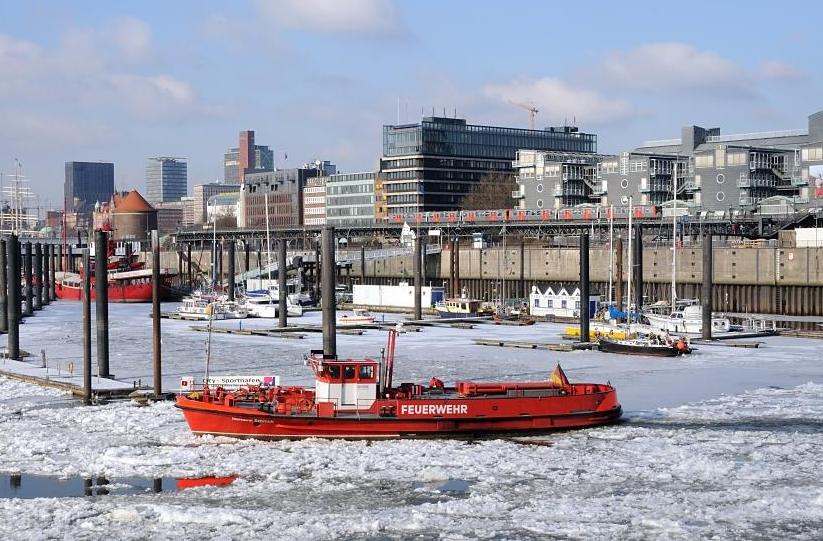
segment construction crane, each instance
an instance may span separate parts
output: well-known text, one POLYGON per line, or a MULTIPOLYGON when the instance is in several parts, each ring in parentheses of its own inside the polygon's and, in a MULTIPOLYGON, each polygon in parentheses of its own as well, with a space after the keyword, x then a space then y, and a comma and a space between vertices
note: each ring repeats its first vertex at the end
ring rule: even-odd
POLYGON ((539 111, 534 105, 533 103, 526 104, 509 100, 509 103, 513 105, 526 110, 529 114, 529 129, 535 129, 535 116, 539 111))

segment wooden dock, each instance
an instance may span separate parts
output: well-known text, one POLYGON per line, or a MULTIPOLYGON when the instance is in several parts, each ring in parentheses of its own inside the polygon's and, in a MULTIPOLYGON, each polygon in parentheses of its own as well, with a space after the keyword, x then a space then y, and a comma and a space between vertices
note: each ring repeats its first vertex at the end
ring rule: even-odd
MULTIPOLYGON (((84 396, 82 366, 82 360, 72 363, 66 363, 64 367, 44 367, 39 363, 2 359, 0 363, 0 375, 41 386, 48 387, 71 392, 75 396, 84 396), (79 370, 70 369, 78 366, 79 370)), ((100 397, 126 397, 139 388, 135 382, 126 382, 110 378, 102 378, 96 376, 92 378, 92 393, 100 397)))
POLYGON ((566 352, 597 349, 598 345, 594 342, 583 343, 579 342, 553 343, 507 340, 487 339, 475 339, 474 342, 478 345, 519 348, 528 349, 544 349, 552 351, 566 352))

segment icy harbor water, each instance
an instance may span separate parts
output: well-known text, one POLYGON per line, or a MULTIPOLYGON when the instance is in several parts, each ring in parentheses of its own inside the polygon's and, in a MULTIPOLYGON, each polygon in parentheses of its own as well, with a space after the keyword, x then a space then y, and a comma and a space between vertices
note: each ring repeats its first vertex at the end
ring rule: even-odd
MULTIPOLYGON (((398 337, 397 381, 425 382, 433 375, 445 380, 544 379, 558 360, 573 381, 610 381, 617 387, 627 421, 617 426, 514 440, 349 442, 337 441, 261 442, 192 436, 172 403, 141 407, 125 401, 92 407, 65 407, 67 399, 59 392, 0 378, 0 474, 54 478, 70 480, 106 478, 113 484, 104 496, 0 497, 0 534, 10 539, 283 538, 308 539, 695 539, 819 539, 823 526, 823 342, 791 338, 766 338, 758 350, 706 345, 683 359, 643 359, 588 352, 565 353, 475 346, 475 337, 557 342, 563 326, 548 325, 520 328, 481 325, 472 330, 432 328, 398 337), (165 479, 237 475, 228 486, 152 491, 127 488, 125 479, 165 479)), ((319 333, 300 339, 213 335, 213 371, 224 373, 277 373, 287 382, 308 383, 310 374, 302 362, 303 353, 322 344, 319 333)), ((119 378, 151 380, 151 351, 149 306, 110 306, 112 370, 119 378)), ((79 305, 58 302, 25 323, 21 331, 21 348, 34 353, 44 349, 49 363, 79 362, 79 305)), ((164 388, 175 388, 180 376, 202 372, 205 335, 189 330, 190 322, 163 321, 164 388)), ((341 356, 379 356, 385 332, 369 331, 364 336, 337 336, 341 356)), ((320 322, 314 312, 301 321, 320 322)), ((267 326, 247 319, 242 326, 267 326)))

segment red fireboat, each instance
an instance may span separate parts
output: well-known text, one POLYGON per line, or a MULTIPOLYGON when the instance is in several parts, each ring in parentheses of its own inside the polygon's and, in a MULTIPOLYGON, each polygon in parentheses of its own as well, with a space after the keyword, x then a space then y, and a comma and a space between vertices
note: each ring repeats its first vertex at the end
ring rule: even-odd
POLYGON ((176 401, 193 433, 248 438, 271 439, 327 438, 376 439, 429 437, 471 437, 536 434, 559 430, 597 426, 616 422, 622 414, 614 386, 595 383, 570 383, 558 364, 547 381, 525 382, 487 382, 458 381, 454 387, 447 387, 435 377, 426 385, 407 383, 392 387, 396 330, 391 329, 389 333, 386 355, 381 359, 345 360, 324 357, 321 352, 313 351, 306 361, 315 374, 315 387, 251 385, 234 389, 204 385, 202 389, 180 393, 176 401))

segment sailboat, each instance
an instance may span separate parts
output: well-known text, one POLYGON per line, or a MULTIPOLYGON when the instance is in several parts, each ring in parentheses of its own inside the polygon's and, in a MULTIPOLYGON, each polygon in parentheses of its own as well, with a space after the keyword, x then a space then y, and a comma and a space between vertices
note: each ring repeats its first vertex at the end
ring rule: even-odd
MULTIPOLYGON (((663 315, 650 310, 644 311, 643 316, 650 326, 667 332, 693 334, 702 334, 703 327, 702 318, 702 306, 696 301, 687 301, 683 303, 678 302, 676 287, 677 237, 677 174, 678 164, 676 159, 673 166, 672 233, 672 265, 671 288, 671 312, 667 315, 663 315)), ((724 317, 711 317, 712 332, 728 332, 731 328, 731 323, 729 319, 724 317)))

